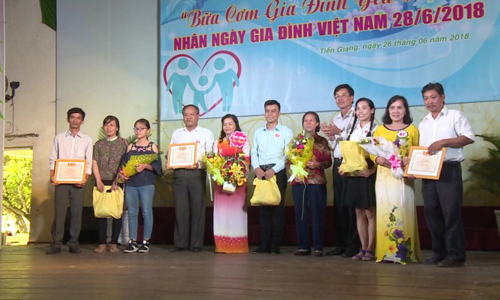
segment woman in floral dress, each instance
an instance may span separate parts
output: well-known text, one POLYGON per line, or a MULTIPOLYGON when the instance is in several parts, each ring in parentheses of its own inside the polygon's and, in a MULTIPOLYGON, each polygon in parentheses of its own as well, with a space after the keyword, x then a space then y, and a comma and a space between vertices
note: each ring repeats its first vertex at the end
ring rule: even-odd
MULTIPOLYGON (((376 185, 377 212, 376 217, 377 223, 376 256, 377 262, 387 261, 404 264, 411 262, 421 262, 421 254, 416 211, 414 200, 414 182, 407 178, 397 178, 391 170, 391 162, 385 157, 378 156, 373 158, 378 165, 376 185)), ((407 101, 404 97, 395 95, 389 100, 382 120, 384 125, 378 127, 374 133, 374 137, 380 136, 395 144, 395 150, 400 154, 402 158, 407 157, 411 146, 419 146, 419 134, 418 130, 412 123, 407 101)))

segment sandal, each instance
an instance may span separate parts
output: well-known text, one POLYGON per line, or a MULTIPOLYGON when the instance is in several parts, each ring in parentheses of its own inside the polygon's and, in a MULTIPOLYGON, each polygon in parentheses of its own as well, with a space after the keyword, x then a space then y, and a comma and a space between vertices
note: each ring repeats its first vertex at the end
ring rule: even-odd
POLYGON ((366 252, 365 250, 361 249, 359 253, 351 257, 351 259, 355 261, 359 261, 363 260, 364 257, 366 252))
POLYGON ((375 258, 374 254, 371 250, 367 250, 366 249, 365 254, 362 258, 363 261, 373 261, 375 258))

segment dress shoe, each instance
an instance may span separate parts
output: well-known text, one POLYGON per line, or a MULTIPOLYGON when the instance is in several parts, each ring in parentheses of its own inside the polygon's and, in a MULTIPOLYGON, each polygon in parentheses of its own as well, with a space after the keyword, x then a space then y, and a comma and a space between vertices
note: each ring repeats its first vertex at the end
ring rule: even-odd
POLYGON ((256 254, 266 253, 270 253, 270 251, 262 248, 260 247, 255 249, 252 252, 256 254))
POLYGON ((295 257, 296 256, 307 256, 311 254, 311 250, 309 249, 310 250, 304 249, 300 249, 294 252, 295 257))
POLYGON ((423 260, 423 264, 428 265, 436 265, 443 260, 443 259, 437 256, 433 256, 429 258, 423 260))
POLYGON ((337 256, 342 255, 345 251, 345 249, 340 247, 337 247, 332 250, 327 252, 326 251, 326 256, 337 256))
POLYGON ((82 252, 81 247, 80 249, 79 245, 72 245, 70 246, 69 247, 69 252, 74 254, 78 254, 82 252))
POLYGON ((359 250, 354 248, 347 248, 345 252, 343 254, 342 252, 342 257, 349 258, 350 258, 356 255, 357 253, 358 255, 359 250))
POLYGON ((172 248, 168 251, 173 252, 181 252, 186 251, 186 248, 176 247, 172 248))
POLYGON ((50 248, 46 250, 46 254, 49 255, 56 254, 61 252, 61 247, 59 246, 50 245, 52 246, 48 247, 50 248))
POLYGON ((445 258, 437 264, 439 266, 437 267, 448 268, 463 267, 465 262, 465 261, 450 259, 452 258, 445 258))
POLYGON ((200 247, 194 247, 192 250, 193 253, 197 253, 202 251, 203 249, 200 247))

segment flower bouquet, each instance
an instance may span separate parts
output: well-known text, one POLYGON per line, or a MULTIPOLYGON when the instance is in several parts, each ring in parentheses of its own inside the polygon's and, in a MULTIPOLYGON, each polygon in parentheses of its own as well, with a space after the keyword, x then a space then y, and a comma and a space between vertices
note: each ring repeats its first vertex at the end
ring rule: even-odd
MULTIPOLYGON (((133 176, 137 174, 136 166, 140 164, 150 164, 155 161, 158 157, 159 156, 155 153, 153 154, 149 154, 131 155, 129 160, 121 167, 120 171, 124 176, 129 177, 133 176)), ((123 183, 123 181, 119 177, 118 181, 119 183, 123 183)))
POLYGON ((242 186, 247 180, 248 168, 248 164, 243 153, 240 153, 226 158, 213 152, 207 152, 202 158, 206 165, 208 174, 210 175, 219 186, 223 186, 223 191, 229 193, 234 193, 237 187, 242 186))
POLYGON ((302 180, 309 174, 305 169, 306 163, 313 158, 313 153, 314 139, 309 134, 302 130, 299 134, 292 139, 289 144, 285 150, 287 156, 291 163, 290 169, 292 174, 288 181, 291 182, 297 177, 302 180))
POLYGON ((214 179, 214 181, 220 185, 224 184, 224 179, 221 174, 221 168, 225 162, 225 159, 221 156, 213 152, 204 152, 206 153, 202 156, 202 160, 205 164, 207 169, 208 174, 214 179))
POLYGON ((365 150, 372 155, 376 156, 380 156, 388 159, 391 165, 391 170, 394 176, 399 179, 403 178, 404 171, 402 167, 402 159, 407 156, 408 152, 408 134, 405 130, 400 130, 397 135, 396 140, 392 143, 388 141, 383 137, 373 137, 361 139, 358 143, 365 150))
POLYGON ((221 170, 221 174, 224 179, 223 192, 234 193, 237 187, 241 186, 247 181, 248 167, 247 162, 243 153, 239 153, 234 156, 227 158, 221 170))

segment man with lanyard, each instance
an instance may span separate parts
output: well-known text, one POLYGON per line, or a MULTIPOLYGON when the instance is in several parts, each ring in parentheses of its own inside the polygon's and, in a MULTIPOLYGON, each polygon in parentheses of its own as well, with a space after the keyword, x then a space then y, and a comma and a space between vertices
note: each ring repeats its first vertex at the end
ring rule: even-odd
POLYGON ((176 216, 174 236, 174 247, 170 252, 179 252, 189 250, 196 253, 202 251, 204 242, 205 220, 206 171, 202 159, 204 152, 211 151, 214 141, 214 137, 211 131, 198 125, 199 117, 199 107, 192 105, 185 105, 182 111, 185 127, 175 130, 171 139, 170 144, 188 143, 197 142, 197 164, 183 168, 174 170, 174 179, 173 190, 175 205, 175 212, 176 216))
POLYGON ((425 264, 437 265, 441 267, 462 267, 466 259, 465 235, 461 215, 461 205, 463 194, 463 187, 461 163, 464 159, 463 147, 474 142, 474 134, 468 120, 460 111, 448 109, 445 105, 445 95, 443 86, 439 83, 428 83, 422 90, 424 103, 429 113, 419 124, 420 138, 420 146, 428 147, 428 151, 431 155, 447 147, 439 180, 424 179, 422 183, 422 194, 424 202, 426 219, 431 233, 433 253, 431 258, 424 260, 425 264))
POLYGON ((280 114, 280 103, 275 100, 269 100, 264 103, 265 112, 266 126, 256 129, 251 152, 251 163, 255 171, 255 177, 262 179, 269 179, 276 175, 277 184, 281 194, 281 201, 279 206, 259 206, 260 233, 260 247, 253 251, 255 253, 265 253, 280 254, 280 247, 284 229, 284 219, 285 215, 284 206, 287 181, 287 177, 285 169, 286 156, 285 149, 293 136, 292 131, 287 126, 281 125, 278 121, 280 114))
POLYGON ((56 254, 61 252, 61 246, 63 241, 66 216, 69 202, 70 206, 70 239, 68 243, 70 253, 81 253, 78 240, 81 228, 84 194, 85 190, 84 187, 88 177, 91 173, 92 165, 92 155, 93 149, 92 138, 80 130, 85 118, 85 112, 80 108, 75 107, 67 111, 67 120, 69 124, 69 130, 55 136, 50 157, 50 183, 55 186, 54 207, 55 211, 54 220, 52 231, 53 242, 45 254, 56 254), (83 182, 79 184, 60 184, 54 181, 56 161, 59 159, 84 159, 87 161, 85 178, 83 182))
POLYGON ((338 169, 342 162, 342 157, 339 142, 346 139, 349 131, 353 125, 352 123, 354 119, 355 111, 353 107, 354 91, 350 85, 346 84, 341 84, 335 88, 334 93, 335 100, 340 112, 333 118, 333 123, 329 125, 325 124, 322 125, 322 131, 329 137, 331 146, 333 150, 334 161, 333 168, 334 210, 335 225, 338 242, 338 246, 330 251, 326 252, 326 255, 341 255, 344 257, 351 257, 359 252, 360 242, 356 225, 356 216, 354 208, 343 205, 342 201, 345 178, 338 173, 338 169))

